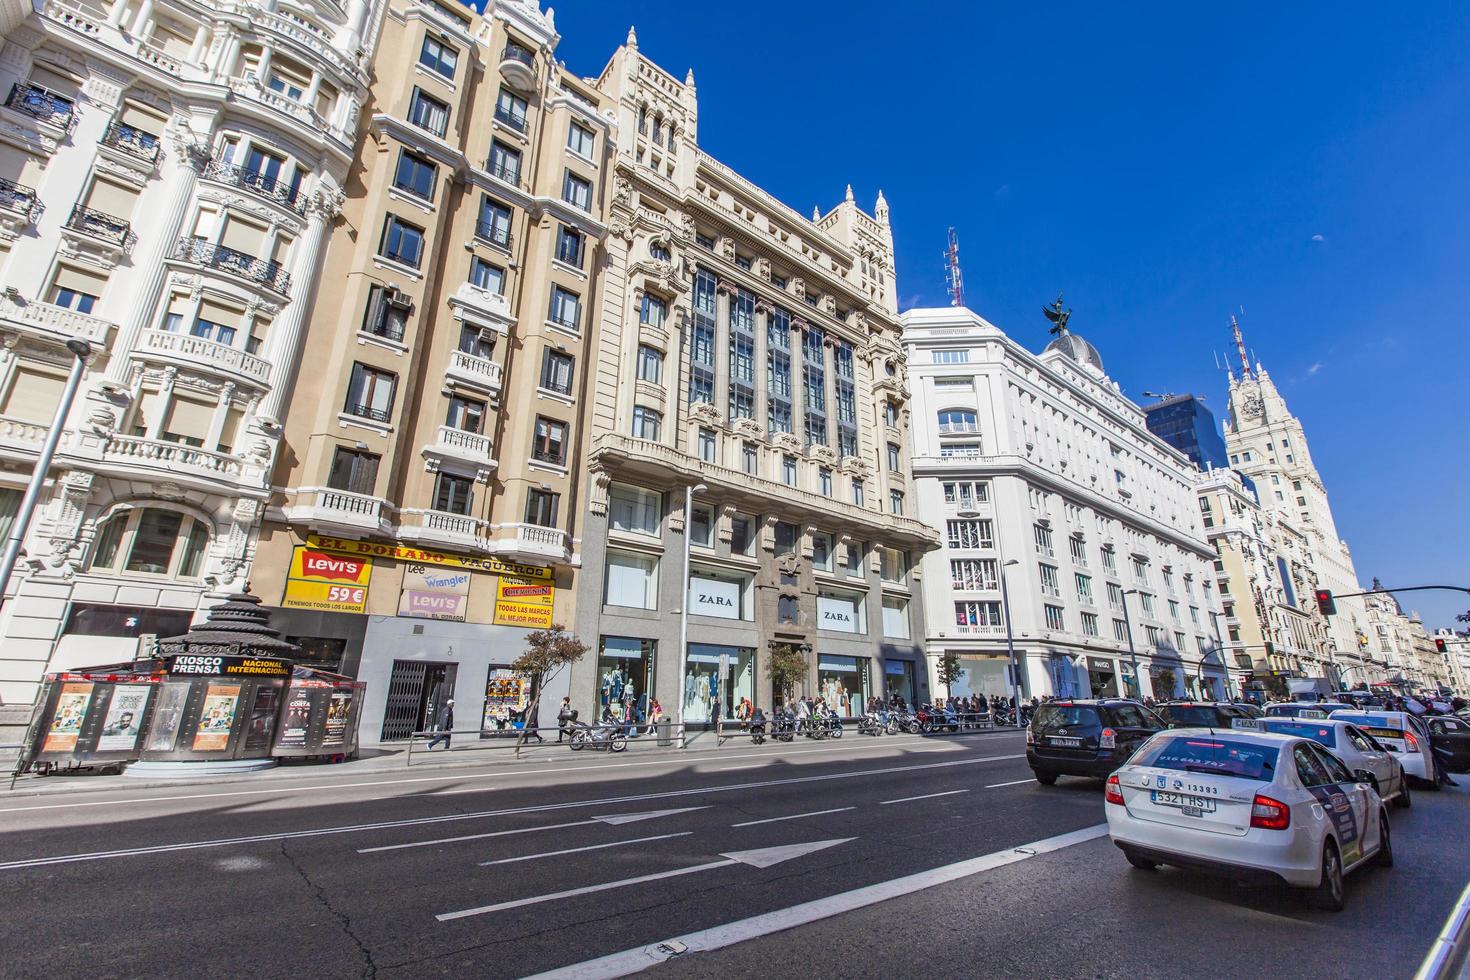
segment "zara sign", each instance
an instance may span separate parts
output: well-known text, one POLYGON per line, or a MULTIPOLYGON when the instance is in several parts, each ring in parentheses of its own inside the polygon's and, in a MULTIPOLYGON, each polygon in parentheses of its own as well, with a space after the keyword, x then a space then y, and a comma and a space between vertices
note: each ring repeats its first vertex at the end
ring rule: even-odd
POLYGON ((689 609, 691 614, 730 619, 742 619, 742 589, 740 583, 699 577, 690 577, 689 609))
POLYGON ((817 599, 818 628, 824 630, 858 633, 865 632, 862 620, 861 599, 824 595, 819 595, 817 599))

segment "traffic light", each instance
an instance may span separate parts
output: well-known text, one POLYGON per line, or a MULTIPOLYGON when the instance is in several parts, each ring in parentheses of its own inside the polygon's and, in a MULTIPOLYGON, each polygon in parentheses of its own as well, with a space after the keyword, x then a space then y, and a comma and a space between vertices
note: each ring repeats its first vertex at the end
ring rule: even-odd
POLYGON ((1447 653, 1447 647, 1446 640, 1442 638, 1436 638, 1434 642, 1437 650, 1440 653, 1447 653))
POLYGON ((1314 591, 1320 613, 1324 616, 1334 615, 1337 611, 1334 598, 1331 591, 1327 589, 1318 589, 1314 591))

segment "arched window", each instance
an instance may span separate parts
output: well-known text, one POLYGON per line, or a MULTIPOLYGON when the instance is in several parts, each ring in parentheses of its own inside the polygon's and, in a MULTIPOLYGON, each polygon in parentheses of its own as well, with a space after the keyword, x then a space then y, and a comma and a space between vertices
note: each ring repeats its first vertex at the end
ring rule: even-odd
POLYGON ((977 415, 975 411, 966 409, 951 409, 938 412, 939 434, 965 434, 978 432, 977 415))
POLYGON ((204 556, 209 546, 209 528, 205 523, 178 511, 156 508, 139 508, 116 513, 99 528, 91 564, 91 570, 186 579, 198 578, 202 569, 204 556))

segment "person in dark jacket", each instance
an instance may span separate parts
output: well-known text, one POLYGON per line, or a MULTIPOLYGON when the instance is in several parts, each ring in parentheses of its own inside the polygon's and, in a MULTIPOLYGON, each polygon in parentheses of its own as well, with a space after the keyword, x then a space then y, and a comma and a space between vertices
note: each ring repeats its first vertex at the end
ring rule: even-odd
POLYGON ((442 741, 447 752, 451 747, 451 737, 454 721, 454 699, 448 699, 440 709, 436 721, 436 728, 437 734, 427 743, 427 750, 431 750, 442 741))

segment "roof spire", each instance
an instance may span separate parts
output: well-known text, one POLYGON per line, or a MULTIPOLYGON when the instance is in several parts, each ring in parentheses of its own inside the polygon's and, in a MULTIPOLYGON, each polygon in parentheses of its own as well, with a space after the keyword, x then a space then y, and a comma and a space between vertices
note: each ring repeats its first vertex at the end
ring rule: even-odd
POLYGON ((1231 322, 1234 340, 1241 363, 1243 372, 1242 377, 1247 378, 1251 376, 1251 366, 1237 318, 1232 313, 1231 322))
POLYGON ((889 208, 885 197, 881 189, 878 192, 877 200, 874 211, 874 217, 878 220, 880 224, 887 224, 889 220, 889 208))
POLYGON ((638 43, 635 26, 630 26, 626 40, 626 46, 630 48, 637 49, 638 43))
POLYGON ((814 205, 812 216, 812 220, 814 223, 820 221, 821 217, 819 206, 814 205))
POLYGON ((845 201, 849 203, 854 202, 854 193, 850 183, 846 185, 845 197, 845 201))
POLYGON ((695 76, 692 67, 690 67, 687 72, 684 84, 688 87, 695 87, 695 76))

